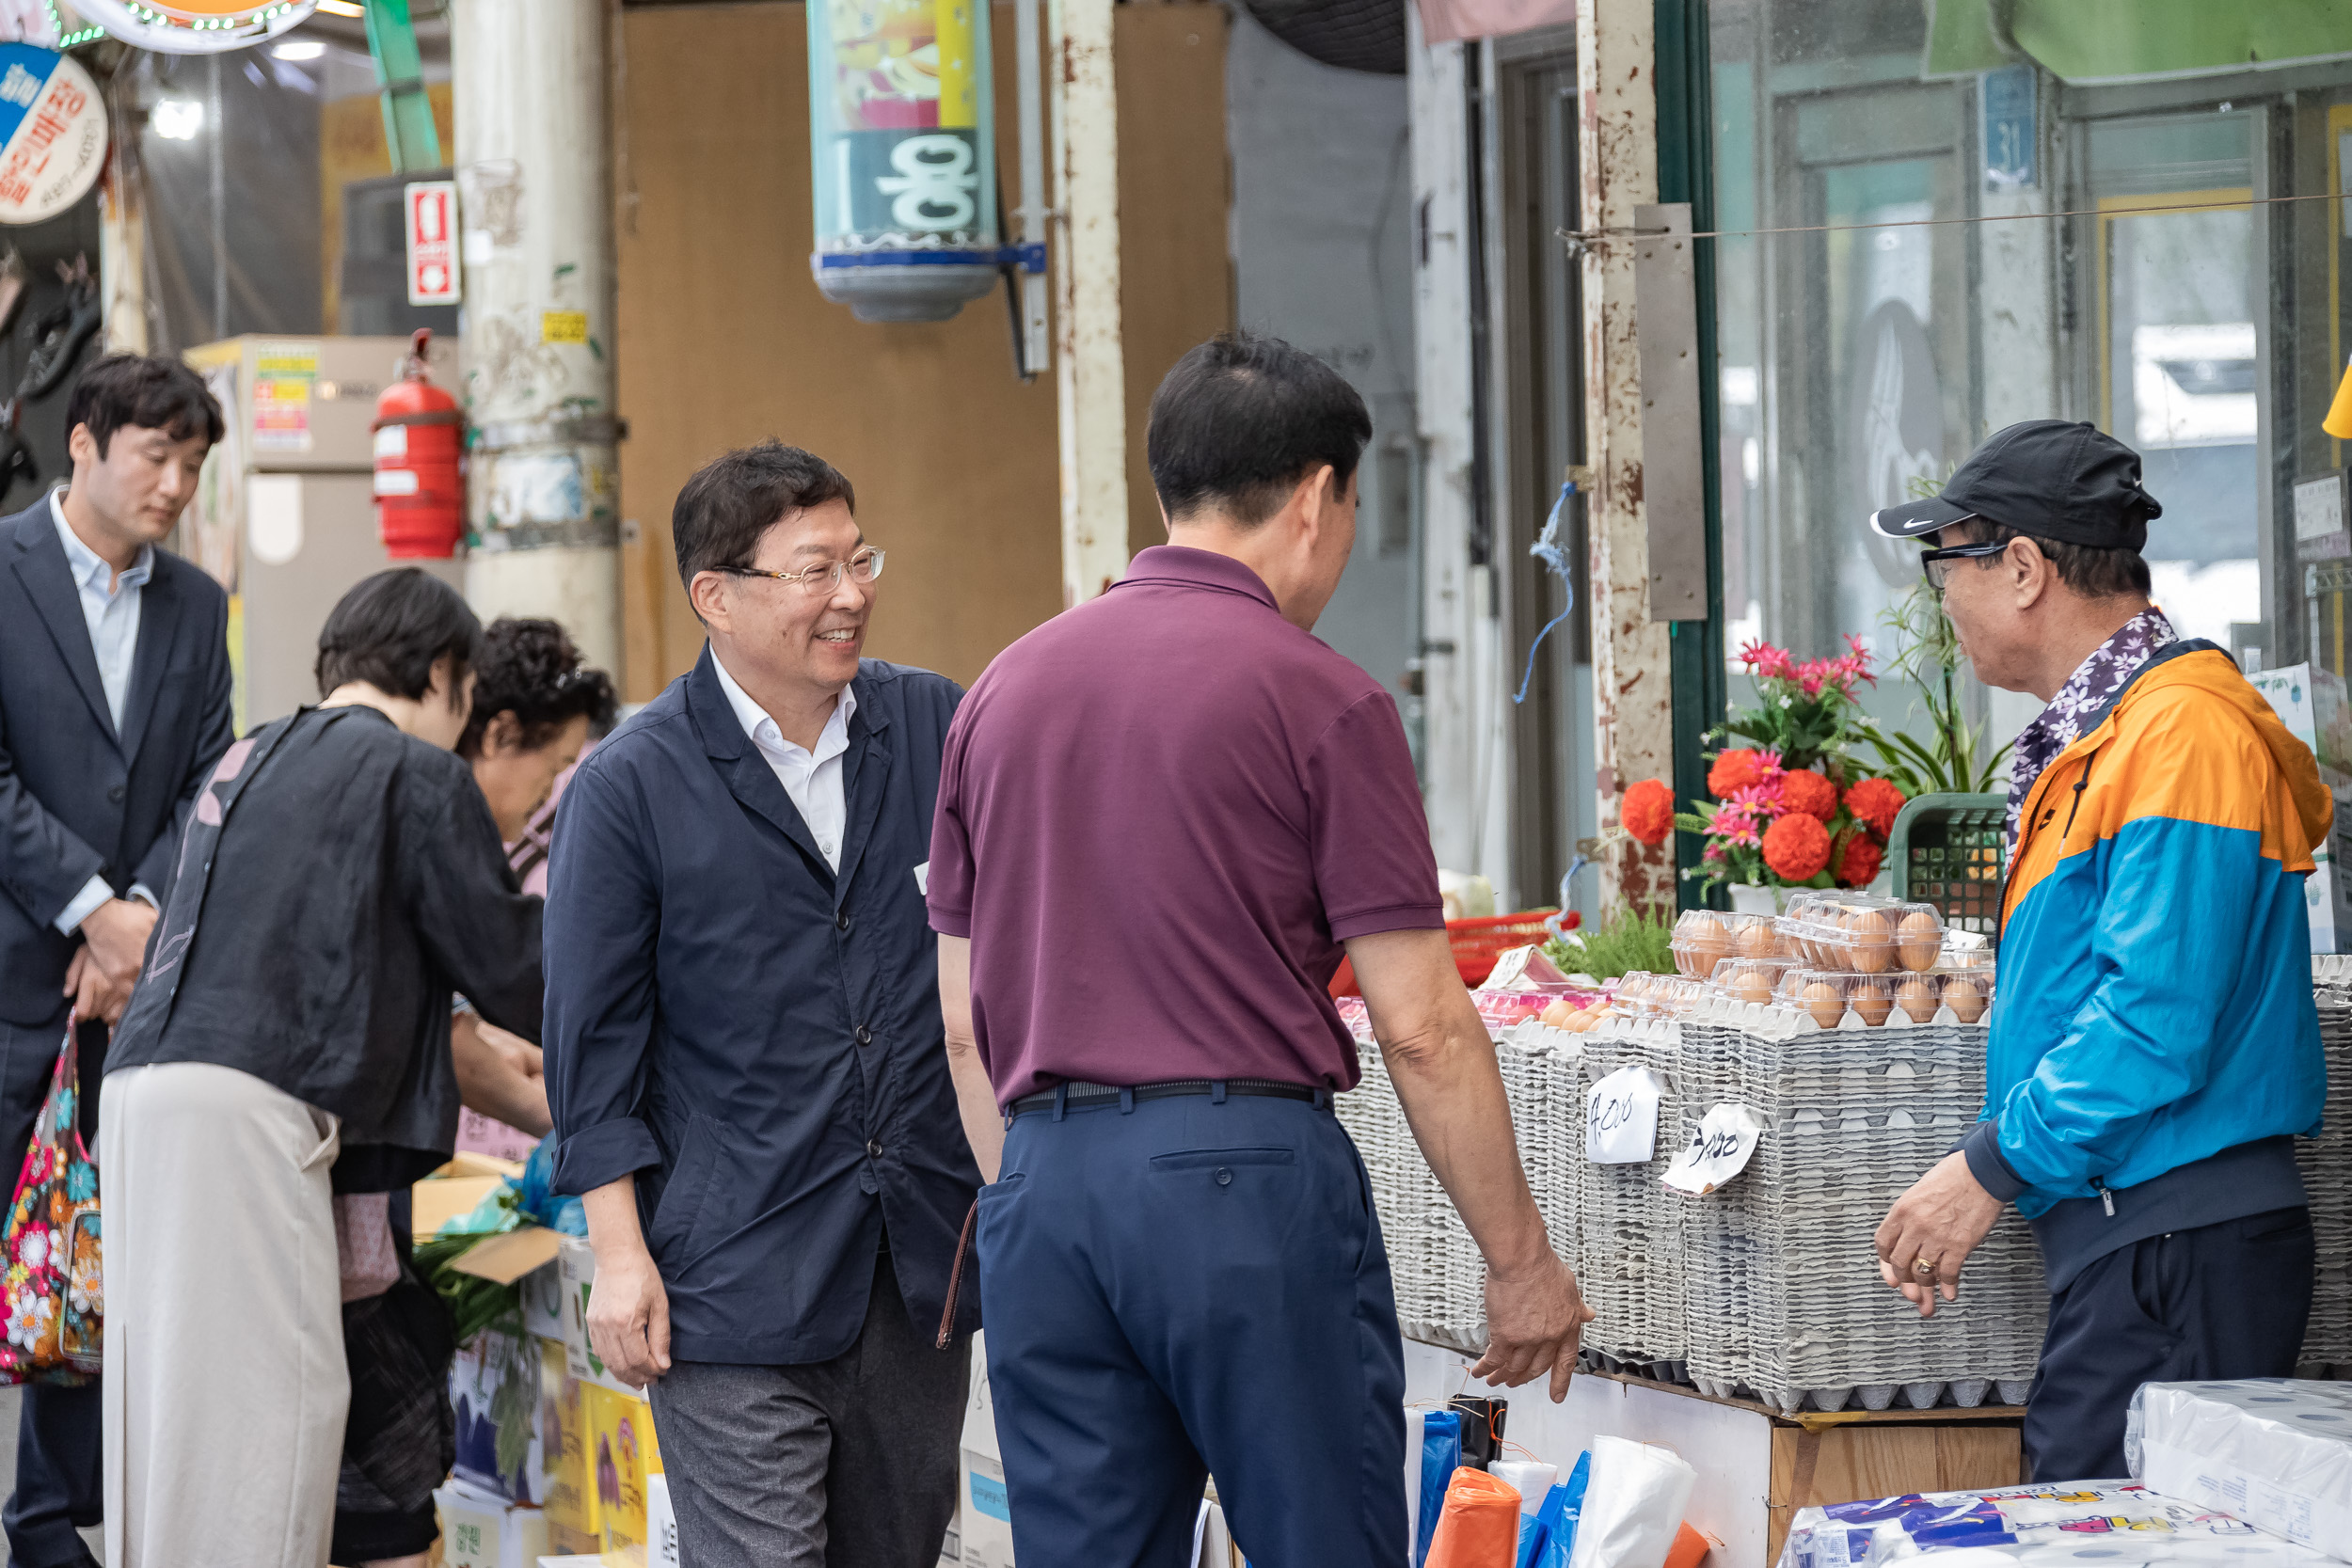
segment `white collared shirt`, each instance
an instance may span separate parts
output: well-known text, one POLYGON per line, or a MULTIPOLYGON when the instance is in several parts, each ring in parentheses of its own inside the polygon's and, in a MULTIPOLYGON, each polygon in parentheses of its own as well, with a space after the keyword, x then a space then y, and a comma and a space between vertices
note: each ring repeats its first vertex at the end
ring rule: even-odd
MULTIPOLYGON (((112 566, 81 541, 64 516, 60 489, 50 492, 50 510, 76 589, 112 723, 119 736, 135 657, 144 585, 151 578, 154 558, 152 546, 143 546, 133 565, 117 578, 112 566)), ((53 924, 61 933, 70 934, 92 912, 115 895, 104 879, 93 875, 53 924)), ((152 895, 134 888, 152 904, 152 895)))
POLYGON ((847 821, 843 757, 848 748, 847 726, 857 706, 853 689, 845 686, 813 752, 785 739, 777 723, 736 681, 713 649, 712 660, 720 684, 736 717, 793 802, 830 865, 838 873, 847 821))

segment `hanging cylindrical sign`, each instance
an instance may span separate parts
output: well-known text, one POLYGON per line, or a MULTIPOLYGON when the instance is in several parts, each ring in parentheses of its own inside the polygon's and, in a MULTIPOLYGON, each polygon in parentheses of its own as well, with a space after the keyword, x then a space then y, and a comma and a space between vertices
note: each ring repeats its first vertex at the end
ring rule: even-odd
POLYGON ((1001 242, 995 191, 988 15, 984 0, 812 0, 808 6, 816 279, 826 298, 850 305, 861 321, 943 321, 995 285, 1001 242))
POLYGON ((0 224, 22 225, 43 222, 69 210, 91 189, 102 172, 108 142, 107 116, 97 84, 77 62, 54 51, 27 43, 0 43, 0 224))
POLYGON ((115 38, 145 50, 182 54, 214 54, 241 49, 298 25, 315 10, 317 0, 272 0, 259 5, 220 0, 71 0, 72 10, 115 38))

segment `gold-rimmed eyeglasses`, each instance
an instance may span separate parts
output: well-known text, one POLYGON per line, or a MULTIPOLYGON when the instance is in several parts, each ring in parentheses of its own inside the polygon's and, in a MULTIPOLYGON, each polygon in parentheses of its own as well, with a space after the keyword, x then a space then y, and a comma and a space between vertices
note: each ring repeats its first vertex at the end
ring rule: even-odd
POLYGON ((861 585, 872 583, 882 575, 886 551, 870 546, 859 550, 847 561, 823 561, 795 572, 773 571, 746 565, 728 565, 715 569, 734 575, 762 578, 798 585, 803 593, 813 595, 829 594, 837 590, 845 575, 861 585))

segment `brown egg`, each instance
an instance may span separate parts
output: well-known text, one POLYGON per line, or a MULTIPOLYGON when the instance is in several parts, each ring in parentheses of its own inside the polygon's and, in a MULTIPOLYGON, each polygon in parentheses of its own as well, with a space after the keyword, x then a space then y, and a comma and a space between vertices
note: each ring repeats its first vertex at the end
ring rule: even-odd
POLYGON ((1941 924, 1937 917, 1925 911, 1915 911, 1903 917, 1898 928, 1899 960, 1906 971, 1922 972, 1933 968, 1939 958, 1943 935, 1941 924))
POLYGON ((1952 976, 1946 981, 1942 992, 1942 1000, 1963 1024, 1975 1023, 1982 1015, 1986 1006, 1985 994, 1974 980, 1966 976, 1952 976))
POLYGON ((1594 1015, 1587 1010, 1578 1009, 1567 1014, 1559 1026, 1566 1032, 1581 1033, 1590 1030, 1595 1022, 1594 1015))
POLYGON ((1931 1020, 1939 1004, 1938 983, 1931 977, 1915 977, 1903 981, 1897 993, 1897 1002, 1912 1022, 1924 1023, 1931 1020))
POLYGON ((1777 956, 1778 944, 1772 922, 1769 919, 1757 918, 1744 923, 1734 936, 1734 948, 1739 958, 1756 959, 1769 958, 1777 956))
POLYGON ((1886 1022, 1894 1004, 1886 987, 1883 984, 1875 986, 1858 986, 1848 1001, 1867 1026, 1878 1027, 1886 1022))
POLYGON ((1686 975, 1704 977, 1711 974, 1715 965, 1732 951, 1732 938, 1721 921, 1711 914, 1701 913, 1690 918, 1676 945, 1677 967, 1686 975))
POLYGON ((1823 1029, 1835 1028, 1842 1018, 1846 1007, 1846 1000, 1840 989, 1834 983, 1817 980, 1806 985, 1803 993, 1803 1003, 1817 1024, 1823 1029))
POLYGON ((1893 958, 1894 928, 1885 912, 1866 908, 1849 911, 1842 922, 1848 939, 1842 945, 1853 970, 1865 974, 1879 974, 1889 968, 1893 958))
POLYGON ((1563 997, 1548 1005, 1539 1015, 1541 1023, 1554 1027, 1564 1027, 1566 1022, 1577 1010, 1563 997))
POLYGON ((1771 1000, 1772 988, 1772 976, 1760 970, 1749 969, 1739 974, 1732 981, 1732 993, 1740 1002, 1753 1004, 1766 1004, 1771 1000))

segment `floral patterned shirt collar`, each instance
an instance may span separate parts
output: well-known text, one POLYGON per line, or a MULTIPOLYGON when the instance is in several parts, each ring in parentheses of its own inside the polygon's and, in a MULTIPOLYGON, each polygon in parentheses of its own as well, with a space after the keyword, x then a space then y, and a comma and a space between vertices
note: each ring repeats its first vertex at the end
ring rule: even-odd
POLYGON ((2007 816, 2007 845, 2012 857, 2018 843, 2024 803, 2034 783, 2052 761, 2082 734, 2086 720, 2092 719, 2158 650, 2177 640, 2177 633, 2160 610, 2153 607, 2131 619, 2084 660, 2042 712, 2015 739, 2007 816))

